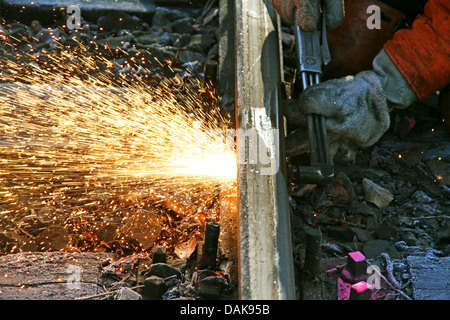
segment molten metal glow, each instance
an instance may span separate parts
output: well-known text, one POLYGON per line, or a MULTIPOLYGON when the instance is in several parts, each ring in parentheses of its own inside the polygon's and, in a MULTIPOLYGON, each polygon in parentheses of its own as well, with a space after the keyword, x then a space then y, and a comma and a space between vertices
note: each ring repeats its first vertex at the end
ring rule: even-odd
POLYGON ((188 156, 182 160, 179 166, 176 170, 178 174, 189 177, 202 177, 205 179, 222 180, 226 181, 235 179, 237 171, 236 160, 235 155, 225 150, 220 150, 215 153, 207 154, 204 152, 198 153, 203 156, 188 156))

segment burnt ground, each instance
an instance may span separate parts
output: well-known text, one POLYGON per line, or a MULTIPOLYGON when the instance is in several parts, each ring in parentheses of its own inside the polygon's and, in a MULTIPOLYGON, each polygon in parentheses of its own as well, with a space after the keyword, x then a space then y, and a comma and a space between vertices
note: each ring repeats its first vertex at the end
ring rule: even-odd
MULTIPOLYGON (((433 96, 402 111, 393 111, 391 129, 372 147, 359 150, 353 164, 343 164, 335 157, 335 182, 325 186, 292 185, 291 191, 293 212, 292 221, 294 240, 294 253, 299 297, 309 299, 336 299, 343 296, 337 280, 349 252, 362 251, 370 264, 377 265, 386 279, 382 290, 374 292, 372 299, 414 298, 413 280, 408 261, 415 257, 443 258, 450 256, 450 192, 448 186, 450 182, 450 135, 438 107, 437 97, 433 96), (310 228, 320 230, 322 237, 321 254, 322 272, 312 281, 302 273, 305 247, 305 231, 310 228), (410 132, 405 131, 405 116, 415 119, 415 126, 410 132), (392 289, 392 275, 403 295, 392 289), (379 199, 389 204, 380 207, 379 199)), ((0 248, 2 253, 14 260, 14 254, 23 255, 22 251, 47 251, 48 247, 37 246, 49 238, 55 246, 52 250, 64 250, 76 253, 97 252, 111 255, 102 260, 97 287, 93 299, 124 298, 126 292, 136 299, 127 289, 123 295, 117 295, 121 287, 127 287, 145 296, 143 287, 146 278, 158 297, 164 299, 225 298, 234 297, 228 274, 231 263, 219 255, 219 270, 196 270, 206 220, 204 212, 197 212, 198 203, 193 199, 175 199, 165 202, 157 213, 150 210, 153 200, 145 197, 138 200, 149 205, 125 204, 113 207, 106 201, 88 210, 91 214, 67 224, 58 218, 70 213, 73 207, 87 204, 75 201, 56 201, 45 209, 22 206, 18 211, 26 223, 17 225, 9 221, 1 221, 0 248), (138 211, 158 216, 165 226, 177 222, 188 232, 170 233, 164 227, 158 243, 163 245, 170 236, 180 244, 178 251, 168 248, 164 259, 152 270, 152 247, 142 249, 138 240, 112 231, 118 229, 124 232, 130 225, 129 216, 138 211), (115 227, 95 228, 106 220, 96 219, 95 210, 115 213, 107 222, 115 227), (183 208, 197 214, 180 217, 174 208, 179 208, 180 202, 185 202, 183 208), (196 241, 187 241, 194 234, 196 241), (114 292, 109 295, 97 295, 105 292, 114 292)), ((5 57, 25 62, 24 72, 31 70, 27 62, 43 66, 49 53, 61 50, 59 42, 65 46, 64 50, 73 50, 82 44, 93 59, 101 55, 112 63, 108 66, 98 62, 98 69, 89 72, 107 71, 116 76, 117 83, 125 85, 137 77, 151 85, 157 85, 161 79, 174 77, 202 79, 205 60, 217 60, 218 17, 214 7, 206 11, 195 7, 187 11, 175 8, 159 8, 150 14, 142 17, 122 12, 100 15, 97 19, 83 22, 84 29, 76 33, 60 27, 58 22, 42 23, 42 27, 61 30, 56 40, 45 31, 40 33, 29 20, 22 22, 3 20, 1 29, 7 41, 2 40, 0 47, 5 57), (170 68, 155 61, 154 57, 172 62, 170 68), (23 54, 34 52, 34 61, 27 60, 23 54)), ((28 286, 18 286, 3 279, 14 290, 26 290, 28 286)), ((82 65, 79 70, 74 69, 75 76, 82 77, 82 65)), ((209 202, 213 204, 218 195, 210 195, 209 202)))

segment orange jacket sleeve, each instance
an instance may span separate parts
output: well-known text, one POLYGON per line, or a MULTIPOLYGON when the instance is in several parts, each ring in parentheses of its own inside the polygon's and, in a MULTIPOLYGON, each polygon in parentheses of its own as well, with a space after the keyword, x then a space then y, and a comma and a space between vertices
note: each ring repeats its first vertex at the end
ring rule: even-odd
POLYGON ((393 38, 384 45, 385 51, 400 71, 406 80, 411 86, 420 101, 421 100, 450 83, 450 0, 429 0, 425 7, 423 15, 419 15, 413 23, 411 29, 404 29, 400 30, 394 34, 393 38))

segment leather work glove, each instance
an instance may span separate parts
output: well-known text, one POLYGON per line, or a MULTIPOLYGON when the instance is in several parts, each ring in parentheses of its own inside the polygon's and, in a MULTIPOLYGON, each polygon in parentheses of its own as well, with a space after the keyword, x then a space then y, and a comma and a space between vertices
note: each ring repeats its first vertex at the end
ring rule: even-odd
MULTIPOLYGON (((291 25, 298 24, 301 30, 311 32, 315 30, 318 24, 320 8, 320 0, 271 0, 272 4, 282 19, 287 23, 291 25)), ((336 29, 341 23, 344 16, 344 0, 324 0, 323 4, 326 14, 327 27, 330 29, 336 29)))
MULTIPOLYGON (((360 72, 355 76, 348 76, 343 78, 330 80, 309 87, 301 93, 298 104, 292 103, 285 105, 284 113, 290 124, 306 126, 305 114, 313 113, 325 116, 331 154, 341 147, 339 145, 367 147, 377 142, 390 126, 390 112, 393 108, 404 109, 417 100, 415 93, 392 61, 383 49, 375 58, 373 62, 373 70, 360 72)), ((291 156, 303 153, 309 149, 308 136, 301 129, 286 138, 286 153, 291 156)))

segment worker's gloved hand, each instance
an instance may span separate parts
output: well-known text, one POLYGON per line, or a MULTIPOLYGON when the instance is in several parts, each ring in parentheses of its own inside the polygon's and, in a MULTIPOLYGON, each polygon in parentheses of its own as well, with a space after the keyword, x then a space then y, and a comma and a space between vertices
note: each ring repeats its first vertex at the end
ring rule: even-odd
MULTIPOLYGON (((272 4, 282 19, 287 23, 293 25, 298 24, 303 31, 308 31, 310 32, 315 30, 318 24, 320 8, 320 0, 271 0, 272 4)), ((330 29, 334 29, 340 25, 344 17, 343 0, 324 0, 323 4, 326 14, 327 27, 330 29)))
MULTIPOLYGON (((417 100, 416 95, 387 54, 382 50, 373 61, 374 70, 361 72, 355 76, 350 76, 339 79, 331 80, 308 87, 300 96, 298 104, 290 104, 285 106, 285 116, 291 124, 305 125, 305 114, 313 113, 325 116, 330 143, 334 140, 339 141, 348 140, 357 146, 366 147, 375 143, 388 130, 390 123, 389 112, 394 108, 405 108, 417 100)), ((287 137, 288 145, 295 146, 295 138, 287 137)), ((298 140, 299 145, 305 142, 298 140)), ((299 150, 292 150, 298 154, 299 150)))

